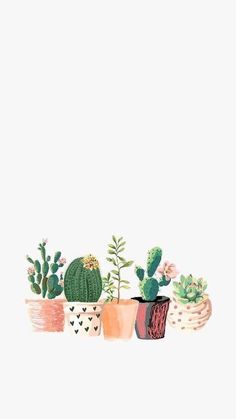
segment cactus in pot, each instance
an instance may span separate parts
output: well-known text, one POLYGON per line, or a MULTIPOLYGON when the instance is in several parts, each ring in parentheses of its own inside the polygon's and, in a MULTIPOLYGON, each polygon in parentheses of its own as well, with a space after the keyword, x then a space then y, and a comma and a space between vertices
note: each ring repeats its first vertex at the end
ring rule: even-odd
POLYGON ((98 302, 102 292, 102 281, 98 261, 92 254, 87 256, 78 258, 71 262, 66 271, 64 279, 64 291, 68 303, 65 304, 65 311, 68 325, 75 334, 87 336, 96 336, 100 334, 101 326, 101 320, 102 302, 98 302))
POLYGON ((176 277, 178 273, 174 264, 167 261, 161 267, 160 264, 162 257, 162 249, 158 247, 155 247, 148 251, 147 266, 146 272, 141 266, 135 266, 135 273, 138 278, 141 297, 134 297, 134 299, 139 301, 139 305, 136 323, 136 332, 138 337, 144 339, 158 339, 164 337, 166 320, 170 299, 164 296, 157 296, 161 287, 170 285, 171 279, 176 277))
POLYGON ((31 291, 38 296, 42 296, 42 300, 26 300, 34 330, 39 331, 64 331, 64 326, 63 299, 54 300, 63 293, 63 273, 59 270, 66 264, 66 259, 61 256, 61 251, 56 251, 53 258, 47 254, 46 244, 47 246, 47 239, 43 239, 38 245, 38 249, 40 252, 41 260, 32 258, 28 254, 26 258, 30 265, 27 271, 30 284, 31 291))

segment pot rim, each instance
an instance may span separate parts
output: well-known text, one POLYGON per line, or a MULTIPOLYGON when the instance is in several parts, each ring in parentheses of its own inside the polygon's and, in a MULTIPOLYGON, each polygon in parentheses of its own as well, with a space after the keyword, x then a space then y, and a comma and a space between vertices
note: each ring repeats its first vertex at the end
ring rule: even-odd
POLYGON ((51 299, 45 298, 46 299, 40 298, 42 299, 25 299, 25 302, 26 304, 31 303, 42 303, 44 304, 49 303, 47 304, 52 303, 62 303, 66 302, 66 299, 60 298, 51 299))
POLYGON ((157 303, 157 304, 166 302, 170 301, 170 297, 164 296, 158 296, 153 300, 142 300, 144 299, 140 296, 136 297, 132 297, 132 299, 137 301, 142 304, 148 304, 153 303, 153 304, 157 303))
POLYGON ((196 307, 204 302, 206 302, 208 299, 210 302, 209 294, 204 294, 203 299, 197 303, 193 302, 189 302, 185 304, 184 304, 179 301, 178 300, 174 294, 173 297, 173 301, 178 304, 182 307, 182 306, 185 307, 187 306, 196 307))
POLYGON ((68 302, 70 301, 64 300, 65 301, 64 304, 65 306, 72 305, 80 305, 87 306, 85 305, 90 306, 99 305, 103 305, 105 300, 100 300, 96 302, 88 302, 74 301, 68 302))
POLYGON ((136 305, 136 300, 130 299, 120 299, 119 303, 117 303, 117 299, 112 300, 114 301, 109 301, 104 303, 105 306, 110 305, 123 306, 127 306, 131 304, 132 306, 135 302, 136 305))

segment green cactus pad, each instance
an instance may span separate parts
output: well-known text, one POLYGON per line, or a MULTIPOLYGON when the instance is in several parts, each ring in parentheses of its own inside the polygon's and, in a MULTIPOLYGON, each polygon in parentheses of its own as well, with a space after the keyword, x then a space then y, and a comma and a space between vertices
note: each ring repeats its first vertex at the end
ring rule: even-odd
POLYGON ((36 259, 34 263, 35 271, 38 273, 42 272, 41 271, 41 266, 39 261, 37 260, 36 259))
POLYGON ((90 266, 84 262, 86 258, 77 258, 69 265, 66 271, 64 279, 64 289, 65 295, 68 301, 95 302, 99 300, 102 290, 102 281, 98 265, 93 267, 92 265, 90 266))
POLYGON ((40 273, 38 274, 37 275, 37 283, 40 284, 42 279, 42 274, 40 273))
POLYGON ((60 266, 56 263, 52 263, 54 264, 51 264, 50 268, 52 272, 52 273, 56 273, 59 267, 60 266))
POLYGON ((144 280, 140 282, 140 288, 141 294, 143 299, 147 301, 154 301, 157 296, 159 290, 159 286, 158 281, 154 278, 145 278, 144 280))
POLYGON ((36 282, 35 281, 34 275, 29 275, 28 278, 28 280, 32 283, 36 282))
POLYGON ((44 276, 46 276, 47 275, 49 270, 49 266, 48 262, 44 262, 42 266, 42 271, 44 276))
POLYGON ((54 263, 55 263, 59 260, 61 256, 61 252, 59 251, 58 250, 55 254, 54 259, 54 263))
POLYGON ((35 293, 37 294, 41 294, 41 290, 39 285, 37 283, 33 283, 31 286, 31 290, 35 293))
POLYGON ((142 267, 138 266, 135 267, 135 272, 140 281, 142 281, 144 277, 145 273, 145 271, 142 267))
POLYGON ((147 270, 147 272, 149 277, 151 277, 155 274, 156 270, 160 263, 162 256, 162 250, 158 247, 154 247, 156 248, 152 248, 148 253, 147 270))
POLYGON ((48 277, 47 285, 48 291, 51 292, 57 287, 59 280, 58 276, 54 274, 52 275, 50 275, 49 279, 48 277))
POLYGON ((42 281, 42 297, 45 298, 47 291, 47 281, 48 281, 46 277, 44 277, 42 281))

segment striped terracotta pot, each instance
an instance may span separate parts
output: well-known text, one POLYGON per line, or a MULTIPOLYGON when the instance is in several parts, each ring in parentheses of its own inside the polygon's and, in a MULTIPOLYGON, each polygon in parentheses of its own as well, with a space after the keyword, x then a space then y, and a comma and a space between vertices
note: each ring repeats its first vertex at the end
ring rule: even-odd
POLYGON ((64 312, 63 305, 66 300, 60 299, 47 299, 35 300, 26 300, 27 308, 28 306, 28 311, 32 326, 34 331, 39 332, 64 332, 64 312))
POLYGON ((146 301, 139 297, 134 297, 133 299, 138 301, 139 303, 138 309, 135 326, 136 333, 138 338, 143 339, 159 339, 165 337, 165 331, 167 314, 170 300, 169 297, 161 296, 157 296, 154 301, 146 301))

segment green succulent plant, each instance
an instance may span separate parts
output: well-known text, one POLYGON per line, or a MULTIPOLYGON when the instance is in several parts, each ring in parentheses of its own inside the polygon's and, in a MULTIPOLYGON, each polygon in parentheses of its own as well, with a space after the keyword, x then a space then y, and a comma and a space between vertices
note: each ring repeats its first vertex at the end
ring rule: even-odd
POLYGON ((27 261, 32 265, 28 269, 28 279, 31 285, 31 289, 35 294, 42 295, 43 298, 53 299, 60 295, 63 290, 63 286, 61 285, 63 281, 63 274, 58 272, 59 268, 63 267, 66 262, 65 258, 61 258, 61 252, 57 251, 54 256, 53 261, 50 265, 49 263, 51 260, 51 256, 46 254, 46 248, 47 240, 43 239, 41 243, 39 244, 38 249, 40 252, 42 261, 40 262, 38 259, 34 260, 28 255, 26 257, 27 261))
POLYGON ((200 302, 203 298, 207 287, 207 283, 204 279, 200 278, 199 279, 195 278, 191 275, 187 276, 181 275, 180 280, 179 282, 175 281, 173 283, 174 290, 174 294, 179 302, 183 304, 192 303, 196 303, 200 302))
POLYGON ((109 272, 107 276, 102 278, 103 282, 103 290, 107 296, 106 301, 112 301, 115 297, 117 300, 119 304, 120 300, 121 289, 130 289, 129 281, 122 278, 121 273, 123 269, 132 266, 133 262, 132 260, 127 261, 123 256, 124 251, 126 242, 124 241, 123 237, 117 238, 113 234, 112 239, 112 243, 108 245, 108 254, 107 261, 113 264, 114 268, 109 272), (117 293, 116 297, 114 296, 115 290, 117 293))

